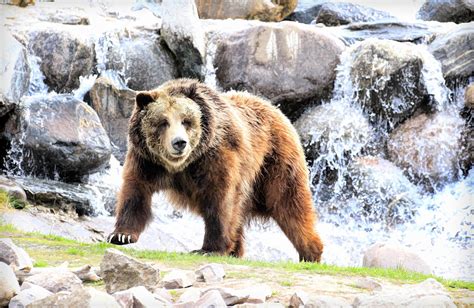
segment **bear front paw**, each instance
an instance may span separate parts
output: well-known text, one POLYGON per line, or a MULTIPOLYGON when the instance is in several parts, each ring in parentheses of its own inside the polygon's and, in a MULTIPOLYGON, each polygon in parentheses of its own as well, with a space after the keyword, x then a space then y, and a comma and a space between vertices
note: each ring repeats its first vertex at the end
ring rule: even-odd
POLYGON ((137 242, 138 238, 136 235, 123 232, 115 232, 110 234, 107 238, 107 242, 112 244, 119 245, 124 245, 133 243, 137 242))

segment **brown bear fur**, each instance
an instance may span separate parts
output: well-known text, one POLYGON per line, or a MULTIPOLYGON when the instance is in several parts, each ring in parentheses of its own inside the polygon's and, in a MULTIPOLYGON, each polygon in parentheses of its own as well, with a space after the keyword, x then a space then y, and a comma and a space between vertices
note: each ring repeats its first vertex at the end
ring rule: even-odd
MULTIPOLYGON (((297 133, 287 118, 275 107, 261 98, 242 92, 231 92, 220 94, 200 82, 188 79, 180 79, 167 82, 155 90, 138 93, 136 105, 129 124, 129 146, 123 172, 123 183, 118 198, 115 230, 109 237, 109 241, 116 244, 135 243, 151 217, 151 199, 154 192, 163 191, 175 206, 188 209, 202 217, 205 223, 205 235, 200 253, 213 253, 241 257, 244 253, 244 226, 253 218, 273 218, 291 241, 298 252, 301 260, 319 262, 323 248, 319 235, 314 231, 315 217, 304 154, 297 133), (142 122, 151 106, 175 99, 191 99, 199 108, 200 140, 187 158, 183 168, 172 169, 148 147, 142 122)), ((146 131, 154 130, 147 124, 146 131)), ((159 139, 160 130, 156 130, 156 135, 159 139)))

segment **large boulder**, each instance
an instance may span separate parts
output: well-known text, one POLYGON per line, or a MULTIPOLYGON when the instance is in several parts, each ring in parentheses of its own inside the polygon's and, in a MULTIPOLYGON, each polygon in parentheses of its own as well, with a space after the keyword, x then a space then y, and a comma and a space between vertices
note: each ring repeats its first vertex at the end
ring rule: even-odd
POLYGON ((430 20, 442 22, 450 22, 463 23, 467 22, 474 21, 474 3, 470 0, 426 0, 417 13, 417 17, 423 20, 430 20))
POLYGON ((315 22, 324 24, 327 26, 335 26, 348 24, 358 22, 370 22, 387 19, 396 19, 387 12, 360 5, 343 2, 327 2, 322 4, 319 9, 318 14, 315 18, 315 22))
MULTIPOLYGON (((351 59, 350 68, 350 75, 357 100, 369 116, 371 123, 382 126, 383 131, 392 129, 410 117, 421 107, 430 107, 428 103, 438 106, 443 103, 446 97, 435 96, 435 92, 430 94, 428 82, 425 78, 425 67, 432 59, 430 54, 425 49, 410 43, 401 43, 388 40, 368 39, 352 47, 350 54, 351 59), (433 99, 431 100, 429 95, 433 95, 433 99)), ((439 76, 429 76, 429 81, 439 76)))
POLYGON ((7 306, 9 302, 14 296, 20 292, 20 287, 16 277, 11 267, 4 263, 0 261, 0 306, 2 307, 7 306))
POLYGON ((382 221, 391 226, 409 221, 414 217, 417 209, 421 204, 421 197, 416 186, 407 179, 399 168, 390 162, 381 158, 369 156, 356 158, 349 167, 348 174, 349 180, 348 186, 351 196, 356 199, 359 204, 359 211, 352 213, 351 217, 362 219, 366 221, 382 221), (386 177, 388 173, 391 177, 386 177))
POLYGON ((225 19, 229 18, 236 19, 258 19, 264 21, 281 21, 294 10, 297 4, 297 0, 274 0, 270 1, 266 0, 240 1, 223 0, 195 0, 200 19, 225 19))
POLYGON ((110 141, 95 111, 85 103, 69 95, 52 95, 44 96, 40 95, 27 98, 21 102, 21 121, 22 125, 21 132, 17 137, 23 152, 22 166, 27 173, 45 176, 52 178, 58 177, 67 181, 78 181, 83 176, 99 170, 108 164, 111 153, 110 141))
POLYGON ((204 80, 205 47, 206 47, 204 31, 201 26, 198 15, 196 6, 194 0, 163 0, 162 5, 162 20, 161 37, 174 55, 178 66, 179 72, 181 77, 198 78, 196 79, 204 80))
POLYGON ((178 77, 178 73, 173 56, 168 49, 160 44, 160 37, 155 31, 132 28, 121 28, 115 30, 107 31, 101 34, 97 41, 95 48, 97 55, 98 69, 103 75, 106 74, 106 70, 113 70, 120 73, 121 77, 126 81, 126 86, 134 90, 149 90, 157 87, 168 80, 178 77))
POLYGON ((217 80, 224 89, 246 90, 252 93, 264 96, 276 104, 280 104, 284 111, 291 109, 288 103, 294 104, 318 100, 324 97, 328 97, 332 89, 335 76, 335 69, 339 62, 339 56, 345 48, 342 42, 322 29, 300 24, 285 21, 280 23, 258 24, 251 28, 236 32, 224 38, 218 43, 214 65, 217 69, 216 74, 217 80))
POLYGON ((8 265, 13 265, 16 269, 21 270, 29 271, 33 268, 33 264, 31 259, 25 250, 15 245, 11 239, 6 238, 2 238, 0 241, 0 262, 4 262, 8 265))
POLYGON ((33 302, 28 307, 34 308, 47 307, 58 307, 89 308, 102 307, 119 308, 121 307, 114 298, 114 297, 104 292, 95 289, 91 287, 83 288, 77 289, 72 292, 67 292, 63 291, 33 302))
POLYGON ((25 307, 29 304, 47 297, 53 294, 53 293, 49 291, 42 287, 32 284, 28 283, 24 283, 21 287, 21 291, 16 296, 12 298, 9 304, 9 308, 21 308, 25 307), (28 288, 24 288, 24 285, 29 285, 28 288))
POLYGON ((89 32, 82 29, 77 29, 73 27, 59 27, 46 24, 32 27, 26 31, 25 35, 28 48, 33 54, 41 59, 40 68, 45 77, 45 83, 53 90, 59 93, 64 92, 69 92, 79 87, 80 82, 79 77, 91 74, 95 65, 95 55, 93 37, 89 32))
POLYGON ((459 167, 462 145, 462 134, 465 126, 462 118, 457 114, 452 114, 445 112, 439 112, 432 115, 421 114, 408 120, 390 134, 387 146, 389 159, 404 170, 412 180, 423 183, 427 189, 438 188, 447 183, 457 180, 460 175, 460 167, 459 167))
POLYGON ((107 249, 103 259, 100 265, 100 274, 106 285, 106 289, 108 293, 114 293, 120 291, 126 290, 133 287, 143 286, 151 291, 156 288, 160 278, 160 273, 158 269, 150 265, 141 262, 124 254, 116 249, 107 249))
POLYGON ((428 46, 429 50, 441 64, 444 77, 449 80, 460 78, 466 79, 474 75, 474 59, 473 55, 474 51, 474 22, 460 25, 443 34, 437 35, 435 40, 428 46))
POLYGON ((77 289, 82 289, 82 282, 75 274, 68 270, 64 268, 52 268, 31 276, 25 279, 25 282, 40 286, 53 293, 57 293, 63 291, 71 292, 77 289))
POLYGON ((89 93, 93 107, 97 112, 102 124, 107 132, 113 146, 112 151, 114 155, 123 164, 127 150, 128 122, 134 107, 136 92, 128 88, 123 82, 120 77, 111 72, 97 79, 89 93))
POLYGON ((31 70, 28 63, 27 51, 13 36, 2 28, 0 31, 0 36, 2 39, 2 43, 0 46, 0 56, 2 60, 0 63, 0 118, 12 110, 19 101, 22 96, 26 93, 28 89, 31 70))
POLYGON ((396 269, 398 268, 410 271, 418 272, 426 274, 431 274, 431 270, 428 264, 412 250, 404 246, 398 244, 380 243, 376 243, 369 248, 364 254, 363 261, 363 267, 389 268, 396 269))

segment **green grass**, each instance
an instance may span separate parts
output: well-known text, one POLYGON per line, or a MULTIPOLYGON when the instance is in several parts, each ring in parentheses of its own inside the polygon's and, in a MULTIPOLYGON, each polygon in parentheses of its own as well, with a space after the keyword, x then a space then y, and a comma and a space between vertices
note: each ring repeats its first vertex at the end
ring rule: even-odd
POLYGON ((48 267, 49 265, 47 261, 41 260, 36 260, 33 265, 35 267, 48 267))
MULTIPOLYGON (((38 266, 56 266, 67 260, 71 267, 87 264, 98 265, 102 259, 107 248, 114 248, 120 250, 129 255, 142 260, 158 262, 167 266, 193 269, 203 264, 212 262, 233 265, 247 266, 253 268, 263 268, 290 273, 303 273, 331 275, 360 276, 367 276, 386 279, 396 283, 417 283, 433 277, 447 287, 455 289, 465 289, 474 290, 474 282, 470 282, 455 280, 448 280, 435 276, 412 272, 400 269, 390 269, 355 267, 342 267, 333 265, 301 262, 297 263, 284 261, 278 262, 253 261, 249 260, 218 256, 203 256, 185 253, 167 252, 147 250, 135 250, 113 245, 106 243, 83 243, 53 235, 46 235, 34 232, 22 232, 10 225, 0 223, 0 237, 10 237, 18 244, 26 249, 30 256, 37 260, 38 266)), ((253 271, 235 271, 229 270, 228 278, 253 278, 253 271)), ((280 284, 290 286, 291 282, 281 280, 280 284)))

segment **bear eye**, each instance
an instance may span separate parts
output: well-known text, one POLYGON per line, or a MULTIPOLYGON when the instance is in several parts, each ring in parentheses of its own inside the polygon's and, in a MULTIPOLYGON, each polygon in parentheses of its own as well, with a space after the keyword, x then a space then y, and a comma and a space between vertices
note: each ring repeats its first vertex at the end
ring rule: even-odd
POLYGON ((164 121, 160 121, 158 124, 158 128, 160 129, 163 129, 169 126, 169 124, 167 120, 162 120, 164 121))
POLYGON ((185 119, 182 121, 182 125, 188 128, 191 127, 192 123, 191 120, 187 119, 185 119))

